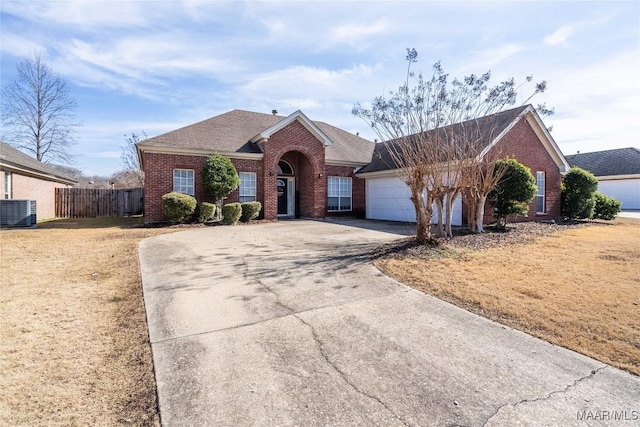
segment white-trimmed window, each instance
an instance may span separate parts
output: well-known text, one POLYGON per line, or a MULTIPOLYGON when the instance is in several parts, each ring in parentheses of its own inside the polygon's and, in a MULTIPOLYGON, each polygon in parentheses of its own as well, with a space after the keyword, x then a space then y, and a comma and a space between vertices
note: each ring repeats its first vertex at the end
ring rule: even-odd
POLYGON ((193 196, 195 195, 194 188, 194 170, 186 169, 173 169, 173 191, 176 192, 186 194, 193 196))
POLYGON ((328 197, 327 210, 331 212, 352 211, 352 179, 349 177, 334 177, 330 176, 328 179, 328 197))
POLYGON ((546 212, 545 207, 545 172, 541 171, 537 171, 536 176, 537 193, 536 196, 536 213, 541 214, 546 212))
POLYGON ((240 172, 239 175, 240 180, 239 193, 239 203, 254 201, 256 200, 256 173, 250 172, 240 172))
POLYGON ((12 173, 9 171, 5 171, 4 174, 4 199, 11 199, 12 197, 11 191, 12 187, 12 181, 11 183, 12 177, 12 173))

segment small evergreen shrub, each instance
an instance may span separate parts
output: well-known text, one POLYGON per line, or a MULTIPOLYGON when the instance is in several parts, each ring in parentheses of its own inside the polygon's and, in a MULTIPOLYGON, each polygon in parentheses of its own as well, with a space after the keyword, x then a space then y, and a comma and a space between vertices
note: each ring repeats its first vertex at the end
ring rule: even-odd
POLYGON ((165 194, 161 197, 162 201, 162 209, 165 216, 173 223, 184 223, 192 217, 196 208, 197 203, 195 198, 189 195, 175 192, 165 194))
POLYGON ((260 212, 262 207, 261 203, 257 201, 251 202, 245 202, 241 204, 242 212, 240 219, 240 221, 245 222, 252 220, 257 218, 260 212))
POLYGON ((216 205, 211 203, 206 202, 202 202, 197 204, 196 210, 194 214, 194 218, 197 222, 201 223, 212 220, 214 218, 216 210, 216 205))
POLYGON ((567 218, 576 219, 591 218, 594 212, 595 200, 594 195, 597 189, 598 182, 596 177, 590 172, 574 166, 570 170, 565 176, 563 182, 561 189, 561 205, 562 215, 567 218))
POLYGON ((240 218, 242 214, 242 208, 241 204, 236 202, 237 203, 231 203, 224 205, 222 210, 223 220, 224 224, 236 224, 240 218))
POLYGON ((621 202, 615 199, 598 192, 595 192, 595 205, 593 217, 594 219, 613 220, 620 211, 621 207, 621 202))

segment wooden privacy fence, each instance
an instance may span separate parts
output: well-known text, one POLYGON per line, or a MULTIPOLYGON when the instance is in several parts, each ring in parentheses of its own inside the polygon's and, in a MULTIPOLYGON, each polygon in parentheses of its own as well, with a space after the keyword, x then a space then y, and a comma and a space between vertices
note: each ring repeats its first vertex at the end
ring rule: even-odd
POLYGON ((55 204, 57 217, 117 217, 135 215, 143 213, 144 200, 144 188, 124 189, 115 190, 111 189, 60 188, 55 189, 55 204))

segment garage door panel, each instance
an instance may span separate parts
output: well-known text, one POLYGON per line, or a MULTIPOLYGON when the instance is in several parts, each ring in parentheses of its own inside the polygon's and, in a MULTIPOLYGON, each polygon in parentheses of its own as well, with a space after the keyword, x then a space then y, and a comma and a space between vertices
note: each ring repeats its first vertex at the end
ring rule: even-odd
MULTIPOLYGON (((410 192, 409 188, 403 181, 395 177, 390 178, 381 178, 367 179, 366 202, 367 218, 371 219, 397 221, 416 222, 415 210, 410 199, 410 192)), ((462 225, 462 203, 459 196, 454 203, 453 210, 453 225, 462 225)), ((437 222, 437 209, 434 205, 434 222, 437 222)))

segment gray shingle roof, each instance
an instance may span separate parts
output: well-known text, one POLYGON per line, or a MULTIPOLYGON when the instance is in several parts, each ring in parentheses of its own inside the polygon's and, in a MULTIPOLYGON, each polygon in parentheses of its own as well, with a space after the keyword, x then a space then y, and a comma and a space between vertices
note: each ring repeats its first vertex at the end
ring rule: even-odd
MULTIPOLYGON (((470 124, 491 130, 485 136, 482 146, 486 147, 516 119, 529 105, 526 105, 498 113, 480 118, 475 124, 473 121, 467 121, 428 131, 428 135, 451 130, 455 133, 460 133, 463 127, 469 128, 470 124), (491 124, 490 120, 496 120, 491 124)), ((358 173, 364 173, 398 169, 391 157, 389 149, 395 144, 397 144, 397 140, 391 140, 376 144, 372 162, 361 169, 358 173)))
POLYGON ((566 155, 565 158, 572 167, 577 166, 590 172, 597 176, 633 175, 640 174, 640 149, 633 147, 616 149, 587 153, 581 153, 573 155, 566 155))
MULTIPOLYGON (((142 141, 140 145, 145 146, 190 149, 208 151, 216 151, 228 153, 261 153, 261 148, 257 145, 248 141, 256 135, 284 119, 284 116, 258 113, 241 110, 234 110, 206 120, 142 141)), ((315 125, 334 142, 326 148, 326 160, 337 162, 352 162, 364 164, 368 163, 371 159, 374 147, 374 143, 328 124, 314 121, 315 125)))
POLYGON ((614 150, 596 151, 592 153, 587 153, 573 154, 565 157, 571 166, 577 166, 590 172, 596 176, 629 175, 640 175, 640 150, 634 147, 627 148, 619 148, 614 150))
POLYGON ((10 168, 17 168, 23 170, 27 173, 30 172, 39 176, 44 179, 67 183, 77 183, 77 181, 52 167, 26 154, 6 143, 0 141, 0 165, 10 168))

